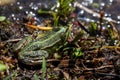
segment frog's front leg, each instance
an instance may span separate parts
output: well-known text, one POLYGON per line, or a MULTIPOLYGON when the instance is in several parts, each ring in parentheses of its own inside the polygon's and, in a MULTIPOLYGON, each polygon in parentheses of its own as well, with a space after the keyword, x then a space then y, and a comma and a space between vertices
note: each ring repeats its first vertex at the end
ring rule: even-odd
POLYGON ((20 52, 18 55, 18 60, 22 63, 29 65, 36 65, 41 64, 41 60, 42 60, 44 56, 45 58, 48 57, 48 52, 44 50, 38 50, 36 51, 30 51, 20 52))

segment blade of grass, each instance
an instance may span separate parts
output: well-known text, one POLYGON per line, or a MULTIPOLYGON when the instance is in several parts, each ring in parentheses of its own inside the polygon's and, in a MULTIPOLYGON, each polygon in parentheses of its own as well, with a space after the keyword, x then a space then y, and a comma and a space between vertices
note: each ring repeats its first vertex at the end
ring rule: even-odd
POLYGON ((39 80, 39 79, 38 75, 34 74, 34 80, 39 80))
POLYGON ((44 79, 46 75, 46 61, 45 57, 43 57, 42 68, 42 80, 44 80, 44 79))

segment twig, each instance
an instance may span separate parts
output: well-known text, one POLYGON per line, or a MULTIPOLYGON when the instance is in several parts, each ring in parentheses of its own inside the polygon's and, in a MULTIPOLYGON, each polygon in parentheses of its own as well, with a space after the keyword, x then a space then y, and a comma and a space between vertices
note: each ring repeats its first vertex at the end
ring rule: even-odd
POLYGON ((96 72, 96 74, 108 76, 112 76, 119 77, 120 79, 120 75, 107 73, 102 73, 96 72))
POLYGON ((120 35, 119 37, 119 32, 117 28, 114 24, 114 23, 110 21, 109 23, 112 27, 114 32, 113 31, 114 35, 114 38, 118 38, 119 40, 120 35))
POLYGON ((82 60, 81 64, 82 62, 82 66, 85 68, 82 70, 86 70, 90 71, 94 70, 98 70, 106 68, 110 68, 114 66, 112 65, 100 66, 101 67, 93 68, 87 68, 84 64, 82 60))
POLYGON ((19 39, 10 39, 4 42, 16 42, 21 40, 21 38, 17 38, 19 39))
MULTIPOLYGON (((89 9, 78 2, 74 2, 74 7, 77 7, 84 10, 90 14, 92 14, 96 15, 96 17, 100 18, 100 14, 96 12, 94 12, 94 11, 89 9)), ((107 21, 111 21, 115 23, 117 23, 117 21, 110 18, 104 17, 102 18, 107 21)))
POLYGON ((100 48, 100 50, 108 48, 109 49, 114 49, 117 54, 120 54, 120 50, 119 52, 120 49, 119 44, 120 46, 120 42, 117 42, 119 43, 115 45, 117 46, 104 46, 100 48))
POLYGON ((119 54, 120 54, 120 50, 119 52, 120 49, 119 44, 120 46, 120 41, 119 41, 115 48, 115 52, 119 54))
POLYGON ((114 66, 112 65, 105 65, 107 66, 103 66, 96 68, 87 68, 84 70, 99 70, 105 68, 110 68, 114 66))
POLYGON ((2 43, 3 45, 4 43, 4 45, 8 43, 17 42, 21 40, 21 38, 17 38, 19 39, 11 39, 1 42, 0 43, 0 47, 2 43))
POLYGON ((66 79, 67 80, 72 80, 70 74, 59 68, 54 68, 55 71, 61 71, 66 79))

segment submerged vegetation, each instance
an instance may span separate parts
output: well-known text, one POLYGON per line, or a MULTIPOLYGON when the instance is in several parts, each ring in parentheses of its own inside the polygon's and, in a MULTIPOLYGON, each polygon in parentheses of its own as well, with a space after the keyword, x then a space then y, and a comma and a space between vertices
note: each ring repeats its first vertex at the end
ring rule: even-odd
POLYGON ((100 13, 99 16, 100 14, 99 20, 87 22, 79 19, 79 12, 76 10, 80 7, 74 7, 75 0, 57 0, 57 4, 55 5, 49 10, 40 9, 36 10, 36 14, 40 16, 48 16, 43 18, 45 20, 38 25, 37 19, 33 16, 29 14, 24 17, 23 16, 21 20, 14 22, 10 21, 4 16, 0 16, 0 71, 0 79, 11 80, 22 80, 26 79, 31 80, 38 80, 42 79, 42 80, 46 79, 51 80, 77 80, 98 79, 102 80, 107 79, 120 79, 120 43, 119 34, 118 30, 112 21, 105 21, 104 14, 100 13))

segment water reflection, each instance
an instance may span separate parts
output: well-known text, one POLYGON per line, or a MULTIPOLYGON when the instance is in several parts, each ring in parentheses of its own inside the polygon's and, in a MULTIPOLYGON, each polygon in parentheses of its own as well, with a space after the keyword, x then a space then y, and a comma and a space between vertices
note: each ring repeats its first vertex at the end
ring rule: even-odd
MULTIPOLYGON (((5 6, 0 7, 1 13, 0 11, 0 15, 6 16, 10 19, 15 20, 19 20, 19 18, 22 18, 20 17, 25 15, 26 16, 28 14, 32 14, 30 15, 36 16, 36 13, 38 9, 42 8, 47 9, 51 9, 49 8, 53 7, 54 4, 56 4, 56 0, 43 0, 45 1, 41 0, 17 0, 17 2, 13 4, 5 6)), ((94 11, 99 13, 102 9, 105 13, 105 17, 114 19, 120 21, 120 15, 119 11, 120 7, 119 8, 120 1, 118 0, 76 0, 79 2, 83 5, 94 11)), ((96 15, 94 14, 90 15, 92 14, 89 14, 83 10, 79 10, 78 15, 79 13, 79 19, 86 21, 92 21, 90 20, 94 21, 96 15)), ((56 5, 59 6, 59 5, 60 4, 56 5)))

